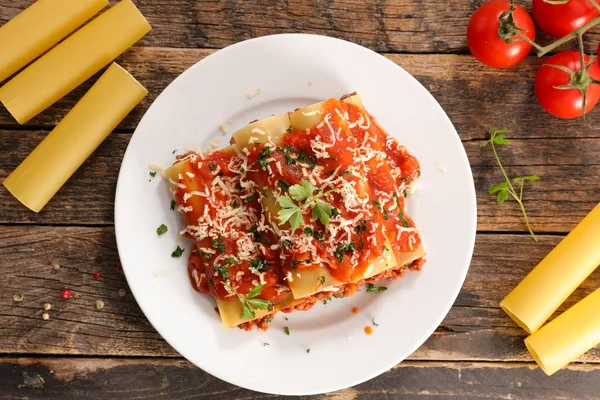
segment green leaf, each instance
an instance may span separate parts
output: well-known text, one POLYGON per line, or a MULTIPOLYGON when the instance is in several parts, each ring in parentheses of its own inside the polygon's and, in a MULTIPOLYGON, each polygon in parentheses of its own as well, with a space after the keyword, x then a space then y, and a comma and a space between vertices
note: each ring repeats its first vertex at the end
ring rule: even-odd
POLYGON ((259 295, 261 293, 263 286, 264 285, 260 284, 256 286, 245 296, 246 299, 250 299, 255 297, 259 295))
POLYGON ((257 271, 268 269, 268 266, 265 260, 263 259, 256 259, 252 260, 249 266, 250 269, 253 269, 257 271))
POLYGON ((225 265, 216 266, 216 269, 219 274, 225 279, 229 278, 228 277, 229 272, 229 268, 228 264, 223 264, 225 265))
POLYGON ((527 175, 529 176, 518 177, 513 179, 514 184, 515 183, 519 183, 523 181, 532 181, 530 182, 536 181, 540 179, 539 176, 535 175, 527 175))
POLYGON ((240 319, 255 319, 256 316, 254 310, 252 310, 248 303, 249 302, 243 301, 242 304, 243 311, 241 315, 240 314, 240 319))
POLYGON ((304 221, 302 213, 299 208, 298 211, 293 214, 290 219, 290 224, 293 230, 298 229, 300 226, 304 221))
POLYGON ((508 186, 507 182, 502 182, 492 186, 489 190, 489 194, 493 194, 494 193, 502 190, 506 190, 508 186))
POLYGON ((289 336, 290 334, 290 332, 289 327, 284 327, 283 330, 284 328, 284 333, 289 336))
POLYGON ((493 136, 493 141, 494 143, 502 145, 503 144, 509 144, 510 142, 506 135, 502 134, 498 134, 493 136))
POLYGON ((302 180, 300 185, 294 185, 289 188, 289 192, 292 198, 297 201, 301 201, 311 197, 314 189, 313 185, 307 180, 302 180))
POLYGON ((168 229, 166 225, 165 224, 161 224, 157 229, 157 233, 158 235, 162 235, 168 231, 168 229))
POLYGON ((505 200, 507 200, 509 195, 507 190, 500 190, 502 191, 498 192, 497 199, 498 204, 503 204, 505 200))
POLYGON ((291 217, 300 212, 300 209, 297 207, 293 208, 283 208, 278 211, 278 216, 280 223, 280 225, 285 224, 291 217))
POLYGON ((298 206, 292 201, 292 199, 288 196, 281 196, 277 198, 277 202, 281 207, 286 208, 293 208, 298 206))
POLYGON ((375 286, 375 285, 371 283, 367 283, 367 292, 372 292, 381 293, 387 290, 387 287, 379 286, 375 286))
POLYGON ((175 200, 171 200, 170 209, 171 210, 175 210, 176 203, 175 200))
POLYGON ((172 252, 171 256, 174 258, 180 258, 183 253, 185 249, 184 249, 179 246, 177 246, 176 250, 172 252))
POLYGON ((272 302, 266 300, 260 299, 250 299, 246 301, 257 309, 262 310, 267 310, 272 302))
POLYGON ((317 219, 324 225, 329 225, 330 219, 332 212, 332 206, 327 203, 321 201, 317 201, 314 206, 312 212, 312 221, 316 221, 317 219))

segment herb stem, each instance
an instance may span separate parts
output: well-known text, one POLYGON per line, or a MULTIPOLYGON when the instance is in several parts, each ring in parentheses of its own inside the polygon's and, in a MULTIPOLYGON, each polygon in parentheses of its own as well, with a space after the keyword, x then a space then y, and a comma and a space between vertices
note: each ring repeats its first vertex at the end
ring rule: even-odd
POLYGON ((494 140, 490 140, 491 147, 498 165, 507 183, 508 187, 508 191, 511 196, 518 202, 521 210, 523 214, 526 226, 531 236, 536 243, 538 240, 533 231, 526 211, 522 199, 523 193, 523 189, 524 181, 521 181, 520 192, 518 196, 499 158, 495 145, 494 140))

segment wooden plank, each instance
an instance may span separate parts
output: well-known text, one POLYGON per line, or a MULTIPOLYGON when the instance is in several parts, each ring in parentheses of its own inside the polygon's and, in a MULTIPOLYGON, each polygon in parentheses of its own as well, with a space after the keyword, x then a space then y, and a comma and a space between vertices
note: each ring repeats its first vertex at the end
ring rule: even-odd
MULTIPOLYGON (((156 333, 144 316, 130 294, 120 299, 117 290, 128 287, 122 272, 114 269, 118 259, 113 229, 108 227, 102 228, 19 226, 5 226, 0 231, 0 309, 0 354, 25 354, 29 353, 87 355, 150 356, 177 356, 176 352, 156 333), (81 295, 78 299, 63 300, 59 294, 65 287, 81 295), (43 303, 51 303, 50 321, 43 321, 41 317, 43 303), (16 293, 24 293, 24 301, 15 303, 11 296, 16 293), (100 311, 95 310, 95 301, 99 299, 103 300, 106 306, 100 311), (96 271, 101 271, 101 278, 95 281, 92 275, 96 271), (56 261, 61 267, 56 269, 50 265, 56 261)), ((411 358, 415 360, 480 360, 531 361, 522 342, 526 335, 499 308, 498 304, 516 285, 560 240, 561 236, 541 235, 539 244, 535 244, 525 235, 479 234, 471 269, 455 305, 438 330, 411 358)), ((573 304, 600 285, 600 271, 596 271, 560 310, 573 304)), ((600 347, 588 353, 582 360, 600 363, 600 347)))
MULTIPOLYGON (((481 139, 487 137, 487 127, 491 125, 514 129, 510 137, 527 138, 565 138, 600 137, 600 124, 596 123, 600 111, 595 110, 588 114, 587 122, 557 119, 544 112, 538 104, 533 92, 533 80, 541 62, 537 57, 530 57, 513 69, 503 70, 487 68, 468 55, 436 55, 384 54, 390 59, 415 76, 435 97, 445 110, 456 127, 462 139, 481 139)), ((172 49, 135 47, 117 60, 148 88, 150 94, 118 128, 122 131, 131 132, 137 125, 147 108, 170 82, 192 65, 214 51, 203 49, 172 49)), ((26 129, 50 129, 60 121, 89 88, 96 78, 93 78, 27 124, 26 129)), ((5 109, 0 106, 0 127, 17 129, 18 125, 5 109)))
MULTIPOLYGON (((139 44, 143 46, 153 46, 179 48, 221 48, 243 40, 266 35, 298 32, 331 36, 351 41, 381 52, 436 53, 467 53, 466 28, 470 16, 484 1, 455 0, 450 2, 407 0, 360 1, 336 0, 290 0, 283 2, 267 2, 259 0, 232 0, 228 1, 208 0, 201 1, 173 0, 162 2, 140 0, 135 2, 154 28, 139 44)), ((0 0, 0 26, 29 5, 34 0, 0 0)), ((595 52, 599 36, 597 32, 586 33, 586 48, 588 52, 595 52)), ((545 44, 549 42, 549 38, 538 31, 538 42, 545 44)), ((531 0, 517 2, 527 9, 531 10, 531 0)), ((118 0, 110 0, 113 5, 118 0)))
MULTIPOLYGON (((288 397, 262 394, 239 388, 213 377, 186 361, 179 359, 145 359, 67 358, 52 357, 39 359, 31 358, 0 358, 0 399, 37 398, 68 400, 88 397, 92 392, 95 399, 166 399, 175 398, 198 399, 283 399, 288 397)), ((435 399, 441 396, 464 400, 485 398, 490 399, 510 399, 545 400, 550 398, 595 399, 600 391, 600 365, 589 365, 573 364, 551 377, 547 377, 531 363, 520 363, 410 362, 400 364, 391 370, 371 380, 351 388, 323 395, 296 397, 300 400, 312 399, 333 400, 435 399)))
MULTIPOLYGON (((600 182, 595 177, 600 175, 600 139, 593 138, 581 139, 515 140, 511 145, 500 148, 500 154, 511 176, 537 173, 542 180, 528 187, 525 196, 526 205, 536 232, 569 232, 600 200, 600 182)), ((0 223, 112 225, 113 221, 114 193, 121 160, 130 138, 129 134, 113 134, 76 173, 51 201, 41 213, 35 214, 20 204, 4 187, 0 186, 0 204, 6 205, 0 209, 0 223)), ((474 174, 478 200, 479 231, 526 231, 520 210, 515 201, 509 201, 500 207, 493 196, 488 195, 487 189, 502 179, 500 171, 496 166, 490 149, 482 149, 480 140, 470 140, 464 142, 474 174)), ((35 148, 47 132, 0 131, 0 154, 6 155, 0 161, 0 182, 35 148)))

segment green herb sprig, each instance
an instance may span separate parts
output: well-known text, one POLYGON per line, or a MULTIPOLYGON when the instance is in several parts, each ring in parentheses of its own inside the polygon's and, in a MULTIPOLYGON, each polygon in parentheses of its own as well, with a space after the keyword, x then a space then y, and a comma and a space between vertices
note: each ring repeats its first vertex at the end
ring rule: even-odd
POLYGON ((225 282, 223 280, 221 283, 228 289, 237 296, 242 304, 242 308, 243 312, 240 316, 240 319, 255 319, 256 315, 254 309, 263 310, 272 310, 274 306, 272 301, 265 300, 256 298, 262 291, 263 286, 264 285, 260 284, 254 287, 248 294, 244 295, 239 294, 238 292, 225 282))
POLYGON ((536 242, 538 241, 533 231, 526 211, 523 202, 523 193, 525 181, 533 182, 540 179, 538 175, 527 175, 510 179, 507 174, 500 160, 497 152, 496 145, 502 145, 509 144, 510 141, 505 134, 511 131, 507 129, 499 129, 490 127, 491 138, 482 144, 482 148, 490 144, 498 165, 506 181, 493 185, 489 190, 489 194, 496 194, 498 204, 503 204, 508 198, 510 194, 518 203, 523 214, 526 226, 533 240, 536 242), (519 187, 518 192, 513 185, 513 184, 519 187))
POLYGON ((319 199, 328 194, 338 190, 334 189, 328 191, 315 194, 315 188, 308 180, 302 180, 299 184, 293 185, 289 187, 289 192, 290 196, 280 196, 277 200, 278 204, 282 207, 277 214, 281 225, 289 221, 290 225, 293 230, 299 228, 303 221, 302 210, 308 207, 312 207, 312 214, 311 221, 319 220, 324 225, 328 225, 333 214, 333 206, 319 199), (301 202, 299 206, 293 201, 301 202))

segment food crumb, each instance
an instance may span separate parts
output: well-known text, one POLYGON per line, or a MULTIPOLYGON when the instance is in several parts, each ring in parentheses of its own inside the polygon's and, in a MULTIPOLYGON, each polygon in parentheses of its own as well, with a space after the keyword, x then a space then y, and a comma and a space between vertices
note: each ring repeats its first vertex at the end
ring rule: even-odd
POLYGON ((46 311, 50 310, 52 306, 51 305, 50 303, 46 303, 43 305, 43 309, 46 311))
POLYGON ((48 313, 43 313, 42 315, 42 319, 45 320, 49 320, 50 317, 48 313))
POLYGON ((17 293, 13 295, 13 300, 16 302, 20 302, 24 299, 24 295, 21 293, 17 293))
POLYGON ((64 289, 61 293, 61 297, 67 299, 71 298, 71 291, 68 289, 64 289))
POLYGON ((312 87, 312 83, 310 80, 308 83, 309 88, 311 85, 312 87))
POLYGON ((447 170, 445 166, 440 164, 439 165, 438 163, 437 168, 440 172, 445 173, 447 170))
POLYGON ((103 309, 104 307, 104 302, 101 300, 96 300, 96 309, 99 310, 103 309))
POLYGON ((256 90, 255 92, 247 94, 248 99, 252 99, 258 95, 262 92, 262 87, 259 86, 256 90))
POLYGON ((356 314, 359 310, 357 307, 354 307, 351 309, 352 313, 356 314))
POLYGON ((219 147, 220 142, 220 138, 217 138, 210 142, 209 146, 209 150, 213 150, 219 147))
POLYGON ((119 289, 118 293, 119 297, 124 297, 126 294, 126 290, 124 289, 119 289))
POLYGON ((223 135, 226 135, 227 133, 227 127, 225 123, 222 123, 220 126, 221 131, 223 135))
POLYGON ((73 294, 73 298, 78 299, 80 296, 77 292, 73 294))
POLYGON ((373 328, 370 326, 366 326, 364 329, 365 334, 370 335, 373 333, 373 328))
POLYGON ((55 261, 51 263, 51 266, 53 270, 57 270, 60 269, 60 266, 58 262, 55 261))
POLYGON ((93 278, 96 280, 98 280, 101 274, 99 271, 93 273, 93 278))

